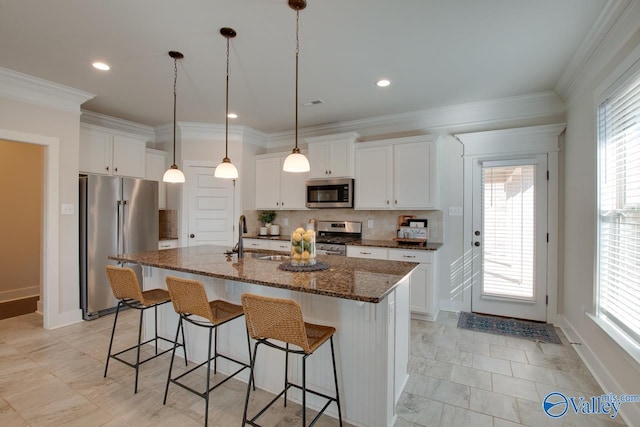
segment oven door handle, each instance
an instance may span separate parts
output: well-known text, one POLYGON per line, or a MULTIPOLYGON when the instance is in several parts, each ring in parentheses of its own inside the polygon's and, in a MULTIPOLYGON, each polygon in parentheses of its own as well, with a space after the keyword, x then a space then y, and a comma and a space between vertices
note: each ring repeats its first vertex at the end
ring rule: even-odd
POLYGON ((334 255, 343 256, 343 254, 342 252, 334 251, 327 251, 329 250, 325 251, 325 255, 334 255))

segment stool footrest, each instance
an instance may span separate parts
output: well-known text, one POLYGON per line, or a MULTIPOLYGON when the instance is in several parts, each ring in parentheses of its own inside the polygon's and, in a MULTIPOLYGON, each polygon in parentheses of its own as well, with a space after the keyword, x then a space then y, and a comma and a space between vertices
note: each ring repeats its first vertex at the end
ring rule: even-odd
MULTIPOLYGON (((181 347, 184 345, 181 343, 177 343, 170 339, 162 337, 157 337, 158 340, 162 340, 173 344, 173 346, 149 357, 138 362, 138 365, 142 365, 144 363, 162 355, 173 350, 174 347, 181 347)), ((117 356, 138 348, 137 344, 128 348, 107 356, 120 362, 131 367, 135 368, 136 364, 125 360, 117 356)), ((140 346, 156 341, 156 338, 152 338, 142 343, 141 342, 140 346)))
POLYGON ((210 359, 205 361, 174 378, 170 378, 169 381, 199 396, 204 398, 207 394, 238 374, 244 370, 250 368, 249 364, 239 361, 235 359, 222 354, 218 354, 210 359), (207 364, 210 360, 214 360, 217 358, 223 358, 242 366, 242 367, 232 374, 228 376, 223 380, 209 387, 207 391, 201 392, 196 390, 187 385, 180 382, 179 380, 199 368, 207 364))
MULTIPOLYGON (((260 416, 261 416, 281 397, 292 387, 302 390, 302 388, 300 385, 288 382, 283 390, 277 395, 259 412, 252 418, 245 420, 247 424, 257 427, 263 427, 255 422, 260 416)), ((308 388, 307 387, 306 392, 316 395, 325 399, 328 399, 326 403, 313 419, 309 425, 309 427, 313 426, 328 407, 332 402, 338 403, 337 399, 335 398, 308 388)))

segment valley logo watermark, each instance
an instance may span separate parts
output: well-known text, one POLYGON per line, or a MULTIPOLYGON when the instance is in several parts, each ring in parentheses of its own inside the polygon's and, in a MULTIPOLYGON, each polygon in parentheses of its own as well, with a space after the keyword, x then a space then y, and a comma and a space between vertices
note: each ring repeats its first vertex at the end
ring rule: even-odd
POLYGON ((622 403, 633 402, 640 402, 640 396, 636 394, 630 395, 625 394, 617 395, 611 393, 589 398, 581 397, 568 397, 564 394, 560 392, 550 392, 544 399, 542 403, 542 408, 547 415, 552 418, 562 418, 568 411, 572 411, 576 414, 595 415, 603 414, 608 416, 613 419, 618 415, 622 403))

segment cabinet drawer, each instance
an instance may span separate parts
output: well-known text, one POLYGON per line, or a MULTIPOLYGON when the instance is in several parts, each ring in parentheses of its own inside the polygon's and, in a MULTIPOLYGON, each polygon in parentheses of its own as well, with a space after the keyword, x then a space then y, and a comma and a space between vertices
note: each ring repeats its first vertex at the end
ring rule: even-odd
POLYGON ((362 258, 377 259, 385 260, 388 259, 388 252, 386 248, 373 247, 353 246, 347 246, 347 256, 350 257, 362 258))
POLYGON ((161 250, 175 248, 177 248, 178 242, 177 240, 164 240, 158 242, 158 249, 161 250))
POLYGON ((269 244, 270 243, 268 240, 254 239, 245 239, 243 240, 244 248, 247 249, 270 249, 269 244))
POLYGON ((433 253, 430 251, 416 250, 394 249, 389 249, 389 260, 400 261, 407 261, 425 263, 433 263, 433 253))
POLYGON ((288 252, 286 253, 290 252, 290 249, 291 245, 290 241, 280 240, 271 240, 273 241, 269 241, 269 249, 277 251, 288 252))

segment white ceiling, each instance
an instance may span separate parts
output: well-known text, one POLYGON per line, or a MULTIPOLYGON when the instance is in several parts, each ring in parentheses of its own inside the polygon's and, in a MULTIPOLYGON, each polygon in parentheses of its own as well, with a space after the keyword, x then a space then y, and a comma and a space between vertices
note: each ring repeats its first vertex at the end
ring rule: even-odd
MULTIPOLYGON (((231 41, 230 109, 240 116, 232 122, 269 133, 290 130, 294 127, 295 12, 282 0, 0 0, 0 66, 95 94, 95 98, 83 105, 84 109, 152 126, 172 122, 173 109, 173 62, 167 51, 180 50, 185 56, 178 67, 178 121, 224 124, 226 42, 218 30, 226 25, 235 29, 239 35, 231 41), (98 59, 110 63, 110 72, 95 71, 90 64, 98 59)), ((307 0, 307 8, 300 12, 300 103, 321 98, 324 104, 300 108, 300 128, 552 90, 595 22, 608 0, 307 0), (382 76, 392 79, 392 86, 380 90, 373 83, 382 76)))

